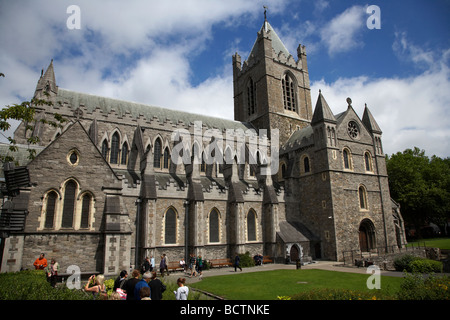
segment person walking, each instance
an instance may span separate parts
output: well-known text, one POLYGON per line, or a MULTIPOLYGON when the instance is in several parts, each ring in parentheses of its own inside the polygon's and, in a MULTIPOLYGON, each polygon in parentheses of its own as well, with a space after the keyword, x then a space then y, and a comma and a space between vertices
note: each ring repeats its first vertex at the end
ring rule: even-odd
POLYGON ((162 280, 157 279, 157 273, 153 270, 151 280, 148 285, 149 285, 151 293, 150 298, 151 296, 151 300, 162 300, 162 294, 166 289, 165 285, 160 281, 162 280))
POLYGON ((199 255, 196 262, 197 262, 197 271, 199 275, 199 280, 202 280, 202 272, 203 264, 203 260, 201 255, 199 255))
POLYGON ((155 259, 152 255, 150 258, 150 262, 151 268, 150 270, 152 273, 155 267, 155 259))
POLYGON ((241 269, 239 270, 242 271, 242 268, 240 266, 240 258, 238 254, 239 253, 236 253, 235 258, 234 264, 235 272, 237 272, 237 268, 241 269))
POLYGON ((196 258, 194 254, 192 253, 190 257, 189 266, 189 267, 191 271, 191 273, 189 277, 196 276, 196 258))
POLYGON ((165 269, 167 271, 167 275, 170 275, 168 267, 169 261, 167 256, 165 255, 167 254, 163 254, 164 259, 165 269))
POLYGON ((160 269, 160 272, 162 277, 164 276, 164 272, 166 268, 165 260, 163 255, 161 255, 160 266, 159 265, 160 269))
POLYGON ((185 286, 185 283, 186 279, 184 278, 178 278, 177 282, 178 288, 176 291, 174 291, 175 296, 176 300, 188 300, 189 288, 185 286))

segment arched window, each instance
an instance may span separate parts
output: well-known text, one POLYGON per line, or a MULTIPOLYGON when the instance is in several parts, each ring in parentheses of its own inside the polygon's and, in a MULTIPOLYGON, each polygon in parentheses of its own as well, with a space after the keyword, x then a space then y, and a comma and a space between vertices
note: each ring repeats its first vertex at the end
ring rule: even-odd
POLYGON ((369 172, 372 172, 373 170, 372 164, 372 160, 371 156, 369 152, 365 152, 364 156, 365 166, 365 170, 369 172))
POLYGON ((310 171, 310 164, 309 157, 305 156, 303 160, 304 170, 305 173, 309 173, 310 171))
POLYGON ((295 83, 292 77, 287 73, 283 76, 282 81, 283 99, 284 105, 284 109, 290 110, 292 111, 296 111, 296 100, 295 95, 296 97, 295 83))
POLYGON ((170 164, 170 154, 169 149, 167 146, 164 150, 163 163, 163 167, 164 169, 168 169, 170 164))
POLYGON ((210 212, 209 219, 209 242, 213 243, 214 242, 220 242, 219 227, 219 214, 217 210, 218 209, 214 209, 210 212))
POLYGON ((65 188, 63 206, 62 218, 62 222, 61 226, 64 228, 72 228, 73 226, 73 221, 75 205, 75 201, 77 185, 73 180, 70 180, 66 183, 65 188))
POLYGON ((206 166, 205 157, 205 153, 203 152, 202 151, 201 158, 200 172, 206 172, 206 166))
POLYGON ((90 210, 92 198, 91 195, 87 194, 86 194, 82 197, 82 203, 81 218, 81 222, 80 227, 83 228, 89 228, 90 210))
POLYGON ((344 149, 343 152, 343 156, 344 168, 350 170, 352 169, 352 161, 350 151, 348 149, 344 149))
POLYGON ((119 154, 120 138, 118 133, 116 132, 115 132, 112 137, 111 143, 110 158, 110 163, 113 164, 118 164, 119 154))
POLYGON ((224 164, 233 164, 234 159, 233 158, 233 153, 231 149, 232 148, 226 148, 224 158, 224 164))
POLYGON ((108 144, 106 138, 104 141, 103 139, 102 146, 102 155, 105 160, 108 161, 108 154, 109 156, 108 148, 108 144))
POLYGON ((250 241, 256 241, 256 214, 251 208, 247 216, 247 240, 250 241))
POLYGON ((155 142, 154 149, 154 162, 153 164, 154 168, 161 168, 161 154, 162 146, 161 141, 158 137, 155 142))
POLYGON ((360 186, 358 190, 359 197, 360 209, 362 210, 366 210, 368 209, 367 198, 367 194, 366 189, 362 186, 360 186))
POLYGON ((56 202, 58 197, 57 193, 55 191, 51 191, 47 196, 46 210, 45 221, 44 227, 49 229, 54 228, 54 222, 56 206, 56 202))
POLYGON ((175 244, 176 242, 176 234, 177 230, 176 225, 176 220, 177 218, 176 213, 173 208, 169 208, 166 212, 165 217, 165 244, 175 244))
POLYGON ((122 146, 121 159, 121 164, 123 165, 127 165, 128 159, 128 150, 129 150, 127 142, 124 142, 122 146))
POLYGON ((247 99, 248 115, 251 115, 255 113, 256 99, 256 85, 253 80, 254 79, 250 78, 247 84, 247 99))
POLYGON ((286 165, 283 163, 281 166, 281 175, 282 179, 285 179, 287 175, 286 169, 286 165))

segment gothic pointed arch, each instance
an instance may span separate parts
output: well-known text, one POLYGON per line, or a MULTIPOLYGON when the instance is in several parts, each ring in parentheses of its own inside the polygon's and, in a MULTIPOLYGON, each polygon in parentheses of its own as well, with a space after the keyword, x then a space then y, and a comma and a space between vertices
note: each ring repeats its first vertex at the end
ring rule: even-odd
POLYGON ((169 206, 164 213, 164 244, 176 244, 177 242, 177 225, 178 215, 176 210, 173 206, 169 206))
POLYGON ((212 243, 216 243, 220 242, 220 213, 218 209, 214 207, 210 212, 208 217, 209 223, 209 242, 212 243))
POLYGON ((254 209, 250 209, 247 214, 247 241, 256 241, 257 239, 257 217, 256 213, 254 209))
POLYGON ((367 252, 371 250, 372 249, 376 248, 376 232, 375 227, 373 223, 370 219, 365 219, 361 221, 359 228, 359 238, 360 250, 363 252, 367 252))
POLYGON ((290 71, 286 71, 282 76, 282 82, 281 80, 282 85, 283 103, 284 109, 287 110, 297 112, 297 81, 295 77, 290 71))
POLYGON ((161 168, 162 149, 162 141, 160 137, 158 136, 155 140, 153 148, 153 167, 156 168, 161 168))

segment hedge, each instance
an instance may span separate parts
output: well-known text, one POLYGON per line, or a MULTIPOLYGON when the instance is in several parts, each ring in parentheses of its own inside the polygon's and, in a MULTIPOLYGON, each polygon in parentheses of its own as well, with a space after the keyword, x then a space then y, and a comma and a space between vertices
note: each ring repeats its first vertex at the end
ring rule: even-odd
POLYGON ((92 295, 88 295, 84 291, 74 289, 72 290, 63 285, 53 288, 47 281, 45 272, 41 270, 33 270, 31 271, 23 271, 12 273, 4 273, 0 274, 0 300, 92 300, 92 295))
POLYGON ((443 268, 442 262, 423 258, 410 255, 404 255, 394 260, 394 264, 395 270, 400 271, 412 272, 419 273, 438 273, 442 272, 443 268))

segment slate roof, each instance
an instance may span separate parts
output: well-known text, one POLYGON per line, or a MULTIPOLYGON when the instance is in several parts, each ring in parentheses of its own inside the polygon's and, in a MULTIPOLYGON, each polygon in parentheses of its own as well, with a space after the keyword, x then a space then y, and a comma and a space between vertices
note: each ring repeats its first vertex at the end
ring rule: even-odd
POLYGON ((155 117, 162 121, 168 120, 175 124, 182 120, 186 124, 194 123, 194 121, 200 121, 209 128, 226 129, 239 129, 246 130, 253 127, 248 123, 208 116, 175 110, 116 99, 72 91, 61 88, 58 89, 56 101, 63 103, 65 102, 75 109, 82 105, 86 108, 87 112, 94 112, 98 107, 105 115, 115 111, 119 117, 123 117, 128 114, 133 118, 137 119, 141 114, 145 119, 150 120, 155 117))
POLYGON ((302 223, 296 222, 281 221, 279 224, 281 230, 277 233, 284 243, 292 243, 318 240, 302 223))
MULTIPOLYGON (((280 52, 284 53, 287 58, 291 55, 277 34, 274 29, 267 20, 266 20, 260 30, 260 32, 266 31, 268 33, 269 37, 272 41, 272 47, 276 54, 279 54, 280 52)), ((259 48, 258 39, 257 39, 254 44, 249 56, 249 58, 253 56, 256 56, 256 52, 257 54, 259 48)))

